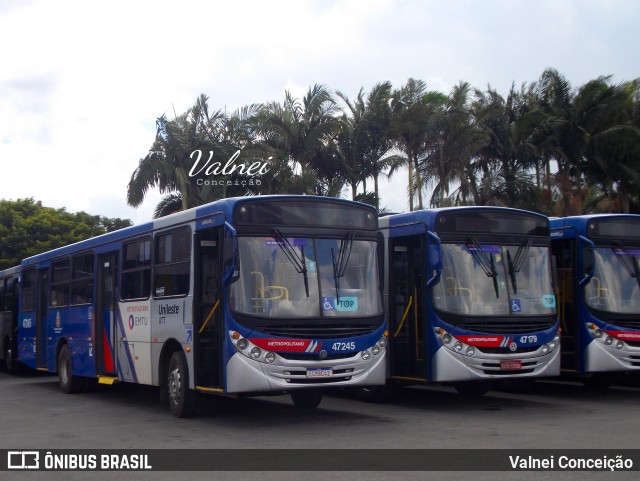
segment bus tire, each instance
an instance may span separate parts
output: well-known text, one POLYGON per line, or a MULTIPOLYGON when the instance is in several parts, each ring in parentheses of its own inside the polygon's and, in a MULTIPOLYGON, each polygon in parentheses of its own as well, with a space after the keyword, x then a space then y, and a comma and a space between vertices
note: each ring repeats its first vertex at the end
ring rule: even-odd
POLYGON ((15 368, 15 366, 13 362, 12 351, 11 346, 9 341, 7 341, 7 342, 4 349, 4 361, 5 371, 8 373, 13 373, 15 368))
POLYGON ((583 384, 589 389, 594 390, 603 390, 607 389, 612 386, 615 382, 615 376, 611 373, 594 373, 590 376, 582 379, 583 384))
POLYGON ((303 390, 295 390, 290 393, 292 400, 294 404, 297 408, 306 409, 313 409, 317 407, 322 400, 323 394, 321 390, 313 389, 305 389, 303 390))
POLYGON ((372 403, 382 403, 386 402, 390 400, 392 393, 392 389, 388 386, 368 386, 366 387, 356 388, 355 393, 357 399, 361 401, 372 403))
POLYGON ((79 392, 83 389, 84 382, 83 378, 72 374, 72 366, 71 357, 66 344, 61 347, 58 358, 58 373, 59 385, 62 392, 66 394, 71 394, 79 392))
POLYGON ((485 395, 491 388, 491 383, 484 381, 471 381, 465 382, 456 383, 453 385, 456 390, 460 395, 472 397, 480 397, 485 395))
POLYGON ((196 405, 196 392, 188 388, 188 381, 189 377, 187 361, 182 351, 176 351, 171 355, 167 377, 168 400, 171 413, 175 416, 180 418, 189 417, 195 413, 196 405))

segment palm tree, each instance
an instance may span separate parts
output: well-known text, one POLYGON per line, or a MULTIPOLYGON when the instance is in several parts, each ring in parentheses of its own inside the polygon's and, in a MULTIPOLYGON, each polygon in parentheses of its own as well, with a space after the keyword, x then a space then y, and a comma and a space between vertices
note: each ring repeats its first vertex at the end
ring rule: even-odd
MULTIPOLYGON (((479 170, 484 177, 482 184, 493 188, 491 195, 491 202, 533 210, 540 210, 540 200, 541 192, 535 180, 542 153, 542 146, 546 145, 554 127, 553 118, 538 109, 534 85, 523 85, 519 91, 512 87, 506 99, 490 88, 485 92, 476 91, 476 101, 473 108, 479 124, 489 135, 489 143, 479 151, 479 170)), ((488 195, 485 188, 484 195, 488 195)))
POLYGON ((366 198, 373 202, 377 209, 379 205, 379 177, 389 165, 384 156, 392 148, 390 98, 392 86, 390 82, 383 82, 375 85, 365 99, 364 90, 361 88, 356 99, 352 101, 343 93, 339 91, 335 94, 345 103, 346 107, 341 118, 340 129, 336 137, 336 141, 339 153, 343 163, 344 175, 351 187, 353 201, 357 198, 366 198), (374 177, 374 196, 367 196, 366 182, 368 177, 374 177), (358 197, 357 187, 362 182, 365 197, 358 197))
POLYGON ((478 153, 488 142, 488 134, 477 126, 476 120, 472 113, 470 95, 472 91, 470 84, 461 81, 452 91, 448 98, 445 111, 441 117, 437 138, 437 148, 432 151, 430 160, 425 165, 424 176, 430 180, 430 185, 434 188, 430 203, 433 207, 448 204, 480 204, 479 187, 476 181, 477 166, 474 161, 478 153), (450 198, 449 191, 452 185, 459 185, 450 198))
POLYGON ((393 117, 392 126, 392 131, 396 139, 397 146, 406 156, 408 168, 409 184, 408 190, 410 211, 414 210, 414 191, 418 193, 418 208, 423 209, 422 189, 423 183, 420 173, 420 165, 428 156, 429 151, 436 144, 437 126, 446 101, 446 96, 440 92, 432 91, 427 91, 426 83, 420 80, 409 79, 404 87, 396 90, 392 93, 391 108, 393 117))
POLYGON ((579 95, 584 98, 584 92, 589 90, 598 112, 594 114, 593 124, 590 125, 589 132, 591 140, 585 155, 586 161, 584 167, 585 178, 590 185, 598 185, 605 194, 617 204, 616 210, 626 213, 630 212, 631 197, 640 191, 640 128, 633 123, 634 97, 638 88, 636 83, 630 82, 619 85, 609 85, 603 77, 585 85, 579 95))
MULTIPOLYGON (((291 184, 292 193, 319 193, 315 183, 319 175, 326 175, 322 167, 322 162, 326 160, 328 153, 323 151, 332 149, 333 137, 338 128, 339 122, 335 102, 330 93, 324 86, 317 84, 310 88, 302 101, 295 99, 289 91, 285 91, 285 99, 283 105, 275 102, 266 105, 261 114, 260 137, 265 143, 276 152, 276 156, 289 164, 291 171, 297 173, 291 184)), ((324 178, 325 182, 330 179, 324 178)))
POLYGON ((146 156, 140 160, 128 183, 127 203, 135 208, 142 203, 146 194, 151 188, 158 187, 161 193, 171 196, 163 201, 165 205, 158 211, 167 212, 177 206, 178 201, 182 210, 202 204, 206 201, 197 185, 189 175, 194 163, 194 151, 211 152, 214 160, 225 162, 228 158, 228 150, 219 140, 219 132, 224 120, 223 114, 219 110, 210 115, 206 96, 201 95, 192 108, 182 115, 176 116, 174 120, 168 120, 165 114, 156 120, 156 138, 146 156))

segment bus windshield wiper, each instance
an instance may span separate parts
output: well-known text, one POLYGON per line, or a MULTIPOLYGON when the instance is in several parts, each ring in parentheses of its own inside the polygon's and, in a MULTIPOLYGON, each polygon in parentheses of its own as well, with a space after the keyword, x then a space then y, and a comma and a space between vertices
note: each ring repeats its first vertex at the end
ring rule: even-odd
POLYGON ((497 273, 495 269, 495 263, 492 255, 487 255, 487 253, 482 250, 482 248, 475 237, 470 237, 468 243, 473 247, 472 249, 467 246, 469 251, 487 276, 492 278, 495 292, 496 294, 496 298, 499 298, 499 293, 497 277, 497 273))
POLYGON ((344 277, 352 249, 354 236, 353 231, 347 234, 346 239, 341 239, 337 257, 333 247, 331 249, 335 285, 337 300, 340 301, 340 283, 339 279, 344 277))
POLYGON ((292 264, 298 273, 303 274, 306 296, 309 297, 309 287, 307 270, 304 253, 304 247, 300 245, 300 254, 297 253, 295 249, 286 237, 281 232, 278 228, 272 228, 276 242, 281 249, 292 264))
MULTIPOLYGON (((612 244, 622 250, 625 255, 616 255, 616 256, 623 265, 631 277, 635 279, 640 287, 640 268, 636 256, 632 254, 626 246, 620 241, 614 240, 612 244), (631 260, 629 261, 628 256, 631 260)), ((615 248, 611 248, 613 249, 615 254, 615 248)))
POLYGON ((507 249, 507 257, 509 272, 510 277, 514 293, 517 294, 517 290, 516 273, 520 272, 520 270, 526 258, 530 248, 532 241, 528 239, 525 244, 519 246, 517 252, 512 260, 509 249, 507 249))

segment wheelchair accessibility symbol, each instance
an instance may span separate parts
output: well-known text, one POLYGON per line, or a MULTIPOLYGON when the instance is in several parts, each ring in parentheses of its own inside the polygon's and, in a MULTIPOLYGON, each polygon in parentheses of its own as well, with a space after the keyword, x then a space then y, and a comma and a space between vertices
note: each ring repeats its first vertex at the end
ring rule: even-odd
POLYGON ((521 304, 521 300, 519 299, 512 299, 511 307, 511 311, 514 313, 518 313, 522 311, 521 304))
POLYGON ((334 298, 332 297, 323 297, 322 306, 323 304, 323 310, 327 311, 329 310, 333 310, 335 309, 334 298))

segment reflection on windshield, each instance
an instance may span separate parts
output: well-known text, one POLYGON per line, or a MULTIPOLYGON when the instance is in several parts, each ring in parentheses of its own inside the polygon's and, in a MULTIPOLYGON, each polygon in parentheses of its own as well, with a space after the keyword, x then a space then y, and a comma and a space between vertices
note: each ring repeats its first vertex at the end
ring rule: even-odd
POLYGON ((556 306, 550 271, 548 247, 534 247, 528 243, 512 246, 479 244, 471 241, 465 244, 442 244, 442 271, 440 282, 433 288, 433 299, 435 307, 441 310, 453 313, 471 315, 494 316, 555 314, 556 306))
POLYGON ((283 250, 282 239, 277 237, 242 237, 238 239, 240 266, 240 278, 230 286, 231 308, 239 312, 270 318, 339 317, 360 317, 381 314, 382 308, 378 281, 377 252, 377 243, 372 241, 349 240, 349 255, 344 257, 336 274, 335 262, 337 254, 346 248, 344 239, 287 238, 287 248, 283 250), (301 273, 301 266, 305 266, 307 272, 301 273), (336 275, 340 276, 337 283, 336 275))
POLYGON ((585 295, 589 306, 600 310, 618 313, 636 314, 640 313, 640 289, 637 278, 632 275, 637 267, 640 249, 604 248, 596 248, 594 254, 594 276, 585 288, 585 295), (633 269, 633 262, 637 266, 633 269), (627 268, 632 266, 633 271, 627 268))

